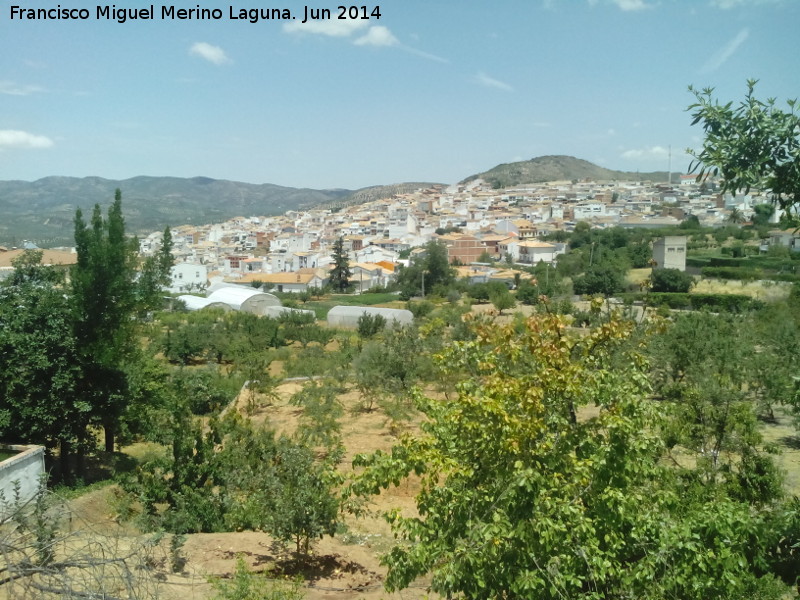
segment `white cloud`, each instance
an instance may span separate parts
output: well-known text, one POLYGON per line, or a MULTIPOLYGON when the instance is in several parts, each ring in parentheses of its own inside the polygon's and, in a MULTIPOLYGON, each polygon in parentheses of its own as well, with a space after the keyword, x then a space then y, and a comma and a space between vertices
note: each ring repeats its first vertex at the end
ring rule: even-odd
MULTIPOLYGON (((305 23, 291 22, 283 25, 284 32, 292 34, 311 34, 350 39, 353 44, 358 46, 395 47, 414 55, 425 59, 443 63, 449 63, 447 59, 413 48, 401 43, 391 31, 386 26, 370 26, 368 20, 345 20, 321 20, 309 21, 305 23), (367 31, 363 33, 363 29, 369 27, 367 31)), ((414 33, 411 38, 419 38, 414 33)))
POLYGON ((446 64, 450 62, 449 60, 436 55, 419 50, 415 48, 400 44, 398 47, 403 50, 411 54, 430 60, 446 64))
POLYGON ((622 158, 629 159, 655 159, 653 158, 661 159, 669 157, 669 150, 661 146, 653 146, 640 149, 633 149, 625 151, 621 154, 622 158))
POLYGON ((651 7, 645 3, 644 0, 613 0, 614 4, 616 4, 621 10, 626 11, 636 11, 645 9, 651 7))
POLYGON ((384 47, 399 45, 397 38, 393 35, 389 29, 383 26, 375 26, 370 28, 365 35, 355 40, 354 44, 359 46, 366 45, 384 47))
POLYGON ((766 4, 779 4, 784 0, 711 0, 710 2, 711 6, 724 10, 726 10, 749 5, 756 6, 766 4))
POLYGON ((293 21, 282 26, 285 33, 303 33, 324 35, 332 37, 349 37, 358 31, 368 26, 368 20, 355 20, 345 19, 337 20, 320 20, 308 21, 304 23, 293 21))
POLYGON ((53 147, 54 143, 51 139, 45 136, 37 135, 22 131, 16 130, 0 130, 0 150, 6 148, 13 148, 36 149, 53 147))
POLYGON ((700 73, 709 73, 715 71, 727 62, 740 46, 746 41, 749 36, 749 28, 744 28, 729 42, 710 57, 706 62, 701 69, 700 73))
POLYGON ((216 65, 220 65, 231 62, 223 49, 217 46, 212 45, 205 42, 197 42, 191 46, 189 53, 204 59, 216 65))
POLYGON ((510 92, 513 91, 513 87, 506 83, 488 76, 485 72, 480 72, 475 76, 474 81, 479 84, 484 86, 510 92))
POLYGON ((43 88, 32 85, 24 85, 9 81, 0 81, 0 94, 22 96, 30 95, 31 94, 44 91, 43 88))

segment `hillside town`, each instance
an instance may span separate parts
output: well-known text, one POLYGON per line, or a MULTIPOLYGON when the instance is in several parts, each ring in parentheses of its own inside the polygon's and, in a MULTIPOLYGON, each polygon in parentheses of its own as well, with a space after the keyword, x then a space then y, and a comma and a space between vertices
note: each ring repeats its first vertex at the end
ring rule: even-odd
MULTIPOLYGON (((438 186, 363 204, 304 211, 291 211, 279 217, 243 217, 204 226, 182 226, 172 229, 176 265, 172 272, 172 293, 202 292, 215 283, 233 283, 285 292, 300 292, 324 286, 332 259, 332 244, 343 236, 353 276, 352 282, 357 292, 388 285, 394 279, 397 267, 407 261, 412 252, 434 238, 446 245, 450 263, 458 267, 462 276, 498 271, 500 267, 488 265, 492 261, 526 265, 552 263, 567 250, 564 243, 543 241, 543 237, 558 231, 571 232, 579 221, 587 221, 594 227, 656 228, 678 224, 693 214, 703 226, 723 226, 735 217, 745 223, 752 215, 754 206, 768 199, 757 194, 719 194, 715 183, 698 184, 694 175, 679 175, 679 183, 567 181, 523 185, 496 191, 480 180, 446 187, 438 186)), ((150 256, 160 248, 162 233, 154 232, 140 240, 140 251, 143 256, 150 256)))

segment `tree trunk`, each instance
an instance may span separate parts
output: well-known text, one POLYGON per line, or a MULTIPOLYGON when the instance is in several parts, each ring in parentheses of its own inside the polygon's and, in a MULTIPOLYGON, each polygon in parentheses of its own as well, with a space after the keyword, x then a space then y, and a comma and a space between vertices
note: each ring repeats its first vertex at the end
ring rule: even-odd
POLYGON ((84 445, 80 443, 77 450, 76 457, 76 461, 75 476, 83 480, 85 477, 85 450, 84 445))
POLYGON ((72 475, 70 467, 71 455, 71 445, 69 441, 62 438, 59 443, 60 477, 62 483, 67 484, 71 482, 71 475, 72 475))
POLYGON ((109 420, 104 425, 105 451, 109 453, 114 453, 115 438, 115 434, 113 422, 109 420))

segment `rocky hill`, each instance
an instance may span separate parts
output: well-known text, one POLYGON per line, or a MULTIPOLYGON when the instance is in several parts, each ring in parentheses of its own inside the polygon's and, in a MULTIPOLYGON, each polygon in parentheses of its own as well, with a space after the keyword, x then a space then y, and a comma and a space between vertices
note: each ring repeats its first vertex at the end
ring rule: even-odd
POLYGON ((426 189, 437 186, 442 184, 419 182, 411 182, 407 183, 395 184, 368 187, 355 191, 340 199, 328 203, 323 207, 330 208, 341 208, 348 206, 362 204, 388 198, 398 194, 404 194, 413 192, 420 189, 426 189))
POLYGON ((585 160, 569 156, 559 156, 555 155, 538 157, 525 161, 501 164, 485 172, 473 175, 463 180, 462 183, 468 183, 478 178, 482 179, 497 189, 529 183, 539 183, 551 181, 566 181, 590 179, 596 181, 633 180, 668 181, 668 172, 636 173, 610 170, 599 166, 585 160))

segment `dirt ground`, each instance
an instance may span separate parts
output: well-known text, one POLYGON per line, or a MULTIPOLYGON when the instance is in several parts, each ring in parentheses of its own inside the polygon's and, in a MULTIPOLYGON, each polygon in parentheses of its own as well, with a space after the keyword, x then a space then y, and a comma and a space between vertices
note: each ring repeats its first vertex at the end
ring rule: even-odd
MULTIPOLYGON (((169 538, 165 539, 155 553, 154 565, 160 581, 160 597, 168 599, 207 600, 216 594, 209 578, 228 578, 234 572, 237 558, 242 557, 252 571, 302 577, 304 597, 310 600, 335 599, 361 599, 366 600, 439 598, 427 591, 427 580, 421 580, 402 592, 388 594, 382 586, 387 570, 380 565, 380 557, 393 546, 394 540, 389 526, 380 516, 382 511, 398 507, 406 516, 415 514, 414 498, 418 491, 418 482, 412 479, 374 499, 367 517, 357 518, 348 515, 335 538, 326 537, 315 544, 311 561, 300 566, 275 545, 268 534, 252 531, 188 535, 178 554, 183 564, 179 573, 170 572, 169 538)), ((354 389, 340 396, 345 409, 342 425, 342 434, 346 450, 340 469, 345 473, 352 473, 351 463, 355 454, 379 450, 389 450, 398 440, 399 431, 392 426, 387 416, 378 410, 372 412, 354 411, 361 399, 354 389)), ((274 397, 257 396, 252 400, 245 389, 236 402, 237 410, 246 415, 248 405, 256 406, 249 416, 255 424, 266 424, 277 432, 291 435, 297 427, 303 409, 288 403, 291 396, 302 388, 304 381, 291 381, 278 386, 274 397)), ((142 535, 115 519, 113 502, 115 487, 109 486, 84 495, 71 502, 78 523, 90 523, 95 531, 120 537, 121 545, 131 547, 142 539, 142 535)), ((764 425, 765 441, 777 442, 785 450, 777 462, 789 473, 788 488, 797 494, 800 489, 800 443, 788 416, 781 412, 778 422, 764 425)), ((478 305, 472 308, 476 312, 493 312, 492 305, 478 305)), ((148 448, 130 448, 132 454, 147 452, 148 448)), ((532 307, 518 307, 528 315, 532 307)), ((414 429, 419 425, 412 421, 407 427, 414 429)))
MULTIPOLYGON (((206 600, 216 593, 209 579, 215 577, 226 579, 234 572, 237 558, 241 556, 252 571, 301 577, 304 582, 303 591, 307 600, 360 598, 364 600, 438 598, 427 593, 426 581, 422 580, 402 592, 390 594, 382 588, 386 569, 380 565, 380 555, 391 548, 394 542, 389 526, 379 514, 391 508, 399 508, 406 514, 415 514, 413 498, 418 491, 417 482, 412 480, 379 496, 369 508, 369 516, 358 518, 348 516, 335 537, 326 537, 315 544, 311 561, 301 565, 280 549, 266 533, 251 531, 188 535, 177 556, 184 562, 181 573, 170 573, 169 536, 154 553, 160 597, 171 599, 206 600)), ((340 397, 345 407, 345 415, 341 421, 346 450, 340 469, 345 473, 352 472, 352 458, 359 453, 391 448, 398 439, 386 416, 379 411, 357 412, 352 410, 360 400, 358 392, 350 391, 340 397)), ((90 523, 95 531, 118 538, 122 546, 131 546, 142 539, 133 529, 120 524, 114 515, 113 500, 116 488, 109 486, 84 495, 71 502, 76 522, 90 523)), ((276 398, 255 397, 256 410, 248 416, 257 424, 266 423, 278 433, 293 434, 303 409, 289 404, 289 398, 303 386, 302 380, 278 385, 276 398)), ((246 389, 237 400, 237 408, 243 415, 250 400, 246 389)))

